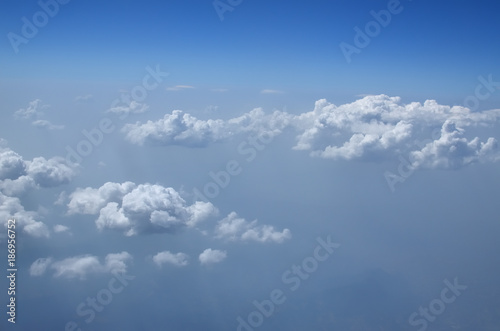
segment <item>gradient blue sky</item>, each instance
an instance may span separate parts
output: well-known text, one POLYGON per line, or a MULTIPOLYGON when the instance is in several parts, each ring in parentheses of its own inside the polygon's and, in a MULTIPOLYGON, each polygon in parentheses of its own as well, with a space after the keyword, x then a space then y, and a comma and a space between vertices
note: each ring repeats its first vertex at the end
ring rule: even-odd
MULTIPOLYGON (((500 193, 499 151, 500 87, 499 1, 453 1, 401 0, 402 11, 347 63, 339 44, 354 44, 355 30, 374 20, 369 11, 385 10, 391 1, 282 1, 244 0, 220 20, 212 1, 179 0, 167 1, 68 1, 16 54, 7 34, 21 34, 23 21, 41 10, 37 1, 2 0, 0 10, 0 225, 14 215, 18 220, 18 313, 16 326, 8 323, 2 307, 1 330, 64 330, 71 320, 84 330, 235 330, 256 308, 252 301, 263 301, 277 288, 288 298, 256 330, 421 330, 409 321, 411 314, 439 298, 447 280, 468 286, 466 290, 428 325, 426 330, 484 330, 500 324, 499 247, 498 197, 500 193), (77 310, 78 305, 108 287, 115 269, 136 277, 89 324, 77 310), (319 238, 329 238, 340 245, 294 292, 281 276, 313 255, 319 238), (148 66, 169 74, 137 104, 112 105, 116 99, 142 84, 148 66), (203 202, 194 192, 214 183, 213 174, 225 170, 235 160, 241 169, 219 193, 203 202), (84 132, 95 132, 106 118, 114 129, 103 134, 76 166, 67 162, 68 152, 89 141, 84 132), (252 146, 252 140, 272 137, 268 143, 252 146), (478 106, 468 110, 466 100, 476 99, 478 106)), ((0 255, 5 262, 6 230, 0 226, 0 255)), ((7 282, 2 276, 0 303, 7 302, 7 282)))

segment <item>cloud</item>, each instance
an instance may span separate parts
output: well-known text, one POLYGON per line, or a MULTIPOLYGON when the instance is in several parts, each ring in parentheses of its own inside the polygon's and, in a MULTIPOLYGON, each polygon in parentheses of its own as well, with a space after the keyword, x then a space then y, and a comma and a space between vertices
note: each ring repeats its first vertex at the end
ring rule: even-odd
POLYGON ((132 257, 128 252, 124 251, 123 252, 114 254, 108 254, 105 258, 103 263, 100 262, 98 257, 90 255, 83 255, 67 258, 60 261, 55 261, 51 258, 40 258, 33 263, 30 268, 30 276, 42 276, 49 267, 54 270, 53 276, 57 278, 76 279, 85 280, 89 275, 116 272, 122 273, 126 272, 128 265, 132 259, 132 257))
POLYGON ((216 238, 224 238, 230 240, 251 240, 261 242, 270 242, 281 243, 291 238, 291 232, 289 229, 285 229, 281 232, 275 231, 273 226, 265 225, 258 226, 256 220, 249 222, 242 218, 239 218, 235 212, 231 212, 227 217, 219 221, 216 227, 215 232, 216 238))
POLYGON ((63 125, 55 125, 50 122, 51 121, 45 120, 36 120, 32 122, 32 125, 39 128, 42 128, 50 130, 60 130, 65 128, 65 126, 63 125))
POLYGON ((214 88, 216 89, 211 89, 212 92, 226 92, 230 90, 223 88, 214 88))
POLYGON ((93 100, 93 95, 91 94, 86 94, 88 95, 78 96, 75 98, 75 101, 80 102, 85 102, 93 100))
POLYGON ((38 216, 36 212, 30 211, 26 211, 17 197, 10 197, 0 193, 0 223, 1 221, 6 229, 7 225, 9 219, 16 219, 16 228, 20 229, 29 235, 35 237, 49 237, 49 231, 46 225, 42 222, 35 220, 38 216))
POLYGON ((115 113, 125 115, 131 114, 131 113, 135 114, 142 113, 146 112, 149 108, 150 107, 146 104, 141 103, 134 100, 132 101, 131 101, 129 105, 121 106, 116 106, 111 108, 106 111, 108 112, 115 113))
POLYGON ((43 114, 42 110, 46 109, 50 106, 46 105, 43 105, 41 100, 40 99, 36 99, 28 103, 28 108, 22 108, 18 110, 14 113, 14 117, 18 119, 32 119, 32 118, 41 116, 43 114))
POLYGON ((169 91, 179 91, 187 89, 194 89, 194 87, 189 85, 178 85, 171 87, 167 87, 166 90, 169 91))
POLYGON ((31 162, 27 162, 27 174, 34 179, 36 183, 43 187, 53 187, 68 183, 76 174, 75 168, 68 166, 64 158, 60 157, 54 157, 47 160, 43 157, 36 157, 31 162))
POLYGON ((227 256, 227 252, 225 251, 217 250, 213 250, 209 248, 203 251, 199 256, 199 260, 202 265, 207 265, 222 262, 227 256))
POLYGON ((55 233, 59 233, 68 232, 70 234, 72 233, 69 231, 69 227, 62 225, 56 224, 58 225, 54 225, 53 229, 55 233))
POLYGON ((33 262, 31 266, 30 267, 30 275, 33 276, 42 276, 50 265, 52 263, 53 259, 49 257, 50 258, 40 258, 33 262))
POLYGON ((262 94, 282 94, 285 92, 278 90, 268 89, 264 89, 259 92, 262 94))
POLYGON ((169 263, 176 266, 184 266, 188 265, 188 255, 184 253, 178 253, 174 254, 168 251, 162 251, 153 256, 153 260, 160 268, 164 263, 169 263))
POLYGON ((122 184, 114 183, 107 183, 98 189, 87 188, 83 189, 78 189, 70 195, 70 201, 68 205, 68 214, 100 214, 95 222, 98 230, 110 229, 123 232, 127 236, 152 233, 175 233, 186 227, 191 228, 211 216, 216 215, 218 211, 211 203, 198 201, 189 206, 173 188, 158 185, 146 184, 136 185, 130 181, 122 184))
POLYGON ((20 155, 9 149, 1 148, 0 146, 0 180, 9 179, 16 179, 22 175, 26 174, 26 165, 23 159, 20 155))
POLYGON ((138 123, 125 125, 122 130, 126 135, 126 139, 135 144, 141 145, 145 144, 162 145, 181 145, 191 147, 199 147, 206 146, 211 143, 224 141, 232 137, 237 134, 243 133, 264 134, 275 135, 281 133, 281 130, 288 125, 289 115, 281 112, 277 111, 269 115, 264 114, 261 108, 257 108, 238 117, 227 120, 215 119, 217 120, 201 120, 191 115, 175 109, 171 114, 167 114, 161 119, 157 121, 148 121, 144 124, 138 123))

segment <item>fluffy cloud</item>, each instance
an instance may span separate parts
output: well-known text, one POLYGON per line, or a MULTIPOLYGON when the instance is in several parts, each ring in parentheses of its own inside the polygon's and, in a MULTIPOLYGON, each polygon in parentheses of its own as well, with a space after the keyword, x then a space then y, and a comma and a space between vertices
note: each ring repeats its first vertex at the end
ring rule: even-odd
POLYGON ((227 217, 219 221, 216 227, 215 232, 217 238, 225 238, 231 240, 250 240, 262 242, 270 242, 281 243, 291 238, 291 233, 289 229, 285 229, 281 232, 275 231, 273 226, 265 225, 258 226, 256 220, 249 222, 242 218, 239 218, 235 212, 231 212, 227 217))
POLYGON ((173 254, 169 251, 162 251, 153 256, 153 260, 155 264, 157 264, 160 268, 164 263, 169 263, 176 266, 184 266, 188 265, 188 255, 182 252, 173 254))
POLYGON ((18 154, 7 147, 5 141, 0 141, 0 192, 10 196, 19 194, 30 188, 41 187, 53 187, 68 183, 77 173, 76 168, 68 166, 63 158, 59 157, 55 157, 48 159, 41 157, 36 157, 31 161, 26 161, 18 154))
POLYGON ((83 214, 99 214, 95 224, 99 230, 110 229, 121 231, 128 236, 151 233, 174 233, 185 227, 193 227, 210 216, 217 214, 217 210, 211 203, 198 201, 190 205, 172 188, 149 184, 136 185, 130 181, 122 184, 114 183, 107 183, 98 189, 87 188, 83 189, 78 189, 70 195, 70 201, 68 205, 68 214, 78 213, 83 214))
POLYGON ((39 128, 42 128, 50 130, 60 130, 65 128, 65 126, 63 125, 56 125, 47 120, 43 120, 39 119, 41 120, 36 120, 32 122, 32 125, 39 128))
POLYGON ((227 256, 227 252, 225 251, 217 250, 213 250, 209 248, 203 251, 199 256, 199 260, 202 265, 207 265, 222 262, 227 256))
POLYGON ((467 134, 474 128, 495 125, 500 117, 500 110, 473 112, 466 107, 441 105, 433 100, 403 104, 399 97, 390 97, 386 95, 368 95, 351 103, 338 106, 328 102, 324 99, 316 101, 314 110, 295 115, 280 111, 267 115, 260 109, 255 109, 241 116, 227 120, 216 119, 202 120, 177 109, 160 120, 125 125, 122 130, 126 135, 126 139, 135 144, 179 145, 201 147, 229 139, 240 133, 277 135, 287 127, 297 131, 296 144, 291 148, 298 150, 309 151, 311 156, 337 160, 353 160, 370 161, 412 156, 415 160, 413 167, 448 168, 456 168, 475 162, 495 161, 499 159, 499 152, 495 136, 482 139, 467 134), (441 128, 452 122, 457 128, 454 132, 442 131, 440 137, 433 137, 432 132, 441 128), (419 143, 432 137, 432 142, 424 146, 419 143))
POLYGON ((41 99, 37 99, 28 103, 28 107, 17 110, 14 114, 14 117, 18 119, 30 120, 38 118, 32 121, 32 125, 40 128, 44 128, 50 130, 62 129, 65 127, 62 125, 53 125, 50 121, 40 118, 44 115, 43 110, 50 107, 47 105, 43 105, 41 99))
POLYGON ((36 212, 30 211, 26 211, 17 197, 10 197, 0 193, 0 222, 7 228, 8 219, 16 219, 16 228, 21 229, 30 236, 37 237, 49 237, 49 231, 46 225, 42 222, 36 220, 37 216, 36 212))
POLYGON ((54 277, 58 277, 70 279, 77 278, 82 280, 86 279, 88 275, 106 273, 117 272, 122 273, 126 272, 128 265, 131 261, 133 257, 126 251, 114 254, 108 254, 105 258, 104 263, 100 262, 98 257, 90 255, 84 255, 67 258, 60 261, 56 261, 54 262, 52 258, 40 258, 33 263, 30 268, 30 275, 35 276, 40 276, 44 274, 49 267, 54 270, 54 277))
POLYGON ((63 225, 57 224, 58 225, 54 225, 53 229, 55 233, 61 233, 65 232, 72 233, 70 232, 69 231, 69 227, 63 225))
POLYGON ((145 143, 149 144, 172 145, 180 145, 192 147, 200 147, 205 146, 211 143, 223 141, 237 134, 245 132, 257 134, 265 133, 273 135, 279 134, 284 127, 288 124, 289 115, 281 112, 276 112, 270 115, 266 115, 260 108, 252 111, 241 116, 227 120, 215 119, 201 120, 191 115, 175 109, 171 114, 167 114, 161 119, 157 121, 148 121, 144 124, 138 123, 125 125, 122 130, 126 135, 126 139, 135 144, 141 145, 145 143))

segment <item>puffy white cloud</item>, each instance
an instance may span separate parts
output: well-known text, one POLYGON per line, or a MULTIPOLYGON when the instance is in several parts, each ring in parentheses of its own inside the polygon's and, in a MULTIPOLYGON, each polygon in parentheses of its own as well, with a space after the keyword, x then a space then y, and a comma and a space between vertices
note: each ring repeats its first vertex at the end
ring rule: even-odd
POLYGON ((73 167, 68 166, 63 158, 59 157, 54 157, 47 160, 43 157, 37 157, 30 161, 26 161, 18 154, 7 147, 5 141, 0 141, 0 191, 5 194, 10 195, 17 195, 31 188, 40 187, 52 187, 68 183, 77 173, 77 169, 73 167))
POLYGON ((250 240, 262 242, 270 242, 281 243, 291 238, 291 232, 289 229, 285 229, 280 232, 275 230, 273 226, 267 225, 257 225, 257 220, 249 222, 242 218, 239 218, 235 212, 231 212, 228 216, 218 222, 215 231, 216 238, 223 238, 231 240, 250 240))
POLYGON ((500 159, 495 136, 481 141, 479 137, 468 137, 469 129, 495 125, 500 117, 500 110, 472 112, 468 107, 441 105, 434 100, 404 104, 399 97, 390 97, 386 95, 367 95, 351 103, 336 106, 323 99, 316 102, 313 110, 296 115, 281 111, 266 114, 259 108, 232 119, 227 120, 215 119, 201 120, 177 109, 160 120, 125 125, 122 130, 126 135, 126 139, 135 144, 177 145, 202 147, 212 143, 221 142, 243 133, 258 135, 262 134, 277 135, 287 128, 295 129, 298 133, 293 149, 309 151, 311 156, 340 160, 359 160, 372 161, 412 155, 419 161, 414 163, 414 167, 429 167, 452 168, 463 166, 474 162, 495 161, 500 159), (461 131, 452 135, 444 134, 436 139, 423 150, 424 146, 419 146, 419 142, 431 138, 431 133, 451 120, 461 131), (450 152, 444 151, 451 148, 450 152))
POLYGON ((168 263, 172 264, 176 266, 184 266, 188 265, 188 260, 189 256, 186 254, 181 252, 177 253, 172 253, 169 251, 162 251, 153 256, 153 260, 160 268, 163 264, 168 263))
POLYGON ((95 224, 99 230, 110 229, 124 232, 127 236, 151 233, 174 233, 185 227, 192 227, 211 216, 216 215, 218 211, 211 203, 198 201, 190 205, 172 188, 159 185, 147 184, 136 185, 129 182, 121 184, 115 183, 107 183, 98 189, 78 189, 70 195, 70 201, 68 205, 68 213, 99 214, 95 224))
POLYGON ((10 197, 0 193, 0 222, 7 228, 8 219, 16 219, 16 228, 21 229, 30 236, 37 237, 49 237, 49 231, 46 225, 43 222, 35 220, 38 216, 36 212, 30 211, 26 211, 20 202, 19 198, 15 197, 10 197))
POLYGON ((161 119, 157 121, 148 121, 144 124, 138 123, 125 125, 122 130, 126 135, 126 139, 133 143, 140 145, 144 144, 179 145, 194 147, 200 147, 205 146, 211 143, 223 141, 237 134, 245 132, 257 134, 266 133, 272 135, 279 134, 284 127, 288 124, 289 115, 281 112, 275 112, 271 115, 267 115, 259 108, 241 116, 227 120, 215 119, 201 120, 191 115, 175 109, 171 114, 167 114, 161 119))
POLYGON ((40 276, 44 274, 50 264, 52 264, 53 259, 49 257, 50 258, 40 258, 33 262, 31 266, 30 267, 30 275, 33 276, 40 276))
POLYGON ((83 189, 79 188, 69 195, 70 200, 68 204, 68 214, 74 214, 78 213, 83 214, 95 214, 109 202, 117 202, 121 200, 125 194, 129 192, 137 186, 131 182, 118 183, 108 182, 96 189, 89 187, 83 189))
POLYGON ((225 251, 217 250, 213 250, 209 248, 203 251, 199 256, 199 260, 202 265, 206 265, 211 264, 222 262, 227 256, 227 252, 225 251))
POLYGON ((76 172, 75 168, 68 166, 63 157, 54 157, 47 160, 43 157, 36 157, 31 162, 27 161, 27 174, 33 178, 37 184, 43 187, 52 187, 67 183, 75 176, 76 172))
POLYGON ((311 150, 311 155, 325 158, 349 160, 353 159, 370 160, 398 155, 412 155, 415 160, 413 167, 423 167, 456 168, 477 161, 498 160, 498 152, 495 141, 492 137, 481 143, 478 138, 467 139, 458 135, 465 135, 467 126, 489 126, 500 118, 500 110, 492 110, 481 112, 472 112, 465 107, 440 105, 435 100, 428 100, 422 104, 417 102, 402 104, 400 98, 383 95, 369 95, 352 103, 338 106, 329 103, 325 100, 318 100, 313 111, 296 116, 293 120, 293 126, 302 131, 294 148, 298 150, 311 150), (462 130, 447 133, 443 132, 440 138, 431 142, 421 150, 417 142, 430 139, 432 130, 453 122, 462 130))
POLYGON ((60 261, 52 262, 52 259, 47 260, 39 259, 33 263, 30 269, 30 273, 32 275, 42 275, 49 265, 54 271, 54 277, 58 277, 70 279, 77 278, 83 280, 92 274, 97 274, 117 272, 121 273, 126 272, 128 265, 132 260, 132 256, 127 252, 123 252, 114 254, 108 254, 105 258, 104 264, 100 262, 98 257, 90 255, 83 255, 67 258, 60 261), (31 270, 33 268, 34 274, 31 270))

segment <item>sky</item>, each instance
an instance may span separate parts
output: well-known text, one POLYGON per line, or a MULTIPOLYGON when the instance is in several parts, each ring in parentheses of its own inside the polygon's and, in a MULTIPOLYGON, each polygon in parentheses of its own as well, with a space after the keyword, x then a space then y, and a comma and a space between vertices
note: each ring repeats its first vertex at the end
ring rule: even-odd
POLYGON ((497 262, 499 223, 497 198, 500 192, 499 151, 500 87, 499 4, 495 1, 428 1, 424 0, 354 1, 273 1, 217 0, 149 1, 5 0, 0 3, 0 248, 4 276, 0 281, 2 309, 1 330, 299 330, 494 330, 500 323, 500 269, 497 262))

